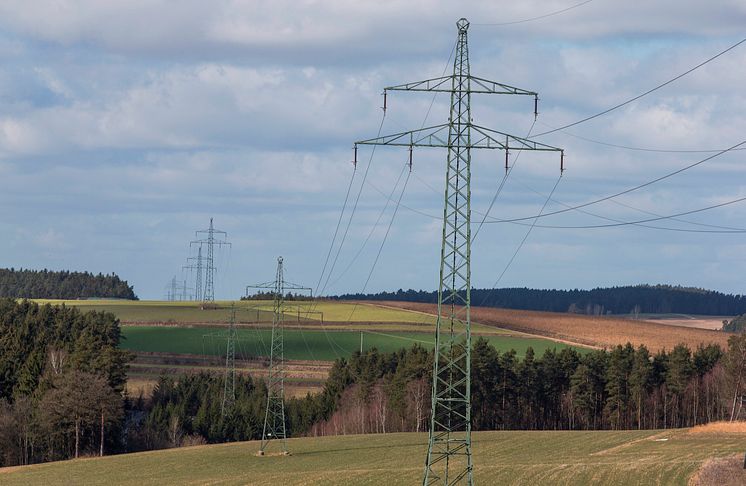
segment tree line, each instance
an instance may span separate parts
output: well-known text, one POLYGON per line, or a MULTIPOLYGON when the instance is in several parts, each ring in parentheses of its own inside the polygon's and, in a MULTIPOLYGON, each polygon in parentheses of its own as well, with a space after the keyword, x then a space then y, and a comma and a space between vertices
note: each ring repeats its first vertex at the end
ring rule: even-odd
MULTIPOLYGON (((716 345, 702 346, 692 350, 683 345, 653 354, 644 347, 618 346, 608 351, 598 350, 581 353, 571 348, 551 349, 537 357, 530 347, 522 359, 513 351, 499 352, 484 339, 477 339, 472 350, 472 424, 474 430, 553 430, 658 429, 692 426, 718 420, 744 417, 746 410, 740 410, 740 397, 746 393, 746 335, 732 336, 727 353, 716 345)), ((391 353, 381 353, 374 349, 337 360, 321 393, 286 400, 287 429, 290 436, 309 436, 417 431, 427 431, 429 424, 433 352, 419 345, 391 353)), ((261 438, 266 400, 266 387, 263 381, 240 376, 235 404, 230 413, 222 414, 221 401, 224 379, 221 374, 202 373, 178 378, 162 377, 156 387, 150 405, 142 401, 140 426, 129 437, 133 450, 261 438)))
MULTIPOLYGON (((531 289, 527 288, 471 289, 471 305, 527 310, 576 313, 595 315, 611 314, 674 313, 706 315, 738 315, 746 313, 746 296, 695 288, 665 285, 638 285, 582 290, 531 289)), ((380 300, 437 303, 437 292, 433 291, 399 289, 398 291, 367 294, 343 294, 332 298, 347 300, 380 300)))
POLYGON ((29 301, 17 302, 13 299, 0 299, 0 466, 31 463, 79 456, 83 453, 103 453, 106 446, 117 448, 119 430, 124 413, 123 391, 126 381, 126 364, 130 357, 128 352, 119 349, 120 334, 119 323, 113 314, 93 311, 82 313, 78 309, 64 306, 39 305, 29 301))
POLYGON ((117 298, 135 300, 137 299, 132 286, 114 274, 106 275, 100 273, 96 275, 88 272, 81 272, 17 269, 0 269, 0 298, 55 299, 117 298))

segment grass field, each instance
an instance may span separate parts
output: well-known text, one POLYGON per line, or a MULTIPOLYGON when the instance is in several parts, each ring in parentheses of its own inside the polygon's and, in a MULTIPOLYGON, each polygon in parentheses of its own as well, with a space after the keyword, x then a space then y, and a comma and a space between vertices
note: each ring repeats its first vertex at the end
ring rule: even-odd
MULTIPOLYGON (((225 354, 225 340, 220 332, 213 328, 165 326, 126 326, 122 328, 124 339, 121 345, 125 350, 166 353, 221 355, 225 354)), ((286 359, 303 360, 333 360, 339 357, 347 357, 360 348, 360 331, 334 331, 287 329, 284 334, 285 354, 286 359)), ((374 331, 363 331, 363 350, 375 347, 381 352, 390 352, 419 343, 427 347, 433 347, 433 334, 429 332, 403 332, 381 333, 374 331)), ((237 329, 238 339, 236 349, 237 357, 268 356, 271 339, 271 329, 237 329)), ((530 338, 505 334, 485 336, 498 350, 505 351, 514 348, 519 356, 523 356, 528 346, 532 346, 539 355, 549 348, 562 348, 568 345, 538 338, 530 338)))
MULTIPOLYGON (((61 462, 0 470, 0 483, 7 486, 52 484, 135 485, 149 484, 170 485, 224 484, 343 485, 352 484, 375 485, 417 484, 421 479, 427 434, 401 433, 372 435, 289 439, 290 456, 255 457, 258 442, 252 442, 205 446, 61 462)), ((672 431, 524 432, 478 432, 473 435, 474 480, 478 484, 582 485, 586 484, 627 485, 633 484, 686 485, 689 477, 710 457, 743 453, 746 435, 732 433, 694 434, 685 429, 672 431)))
MULTIPOLYGON (((230 317, 230 309, 232 302, 226 301, 214 302, 217 308, 202 310, 198 302, 100 300, 36 300, 36 302, 57 305, 63 304, 76 307, 85 311, 89 310, 106 311, 113 313, 124 323, 158 322, 163 323, 210 323, 227 322, 230 317)), ((377 306, 363 303, 324 302, 287 302, 287 320, 293 320, 297 315, 302 319, 317 321, 326 321, 431 324, 435 322, 434 316, 407 310, 377 306)), ((236 301, 237 321, 241 322, 272 321, 272 301, 236 301)))

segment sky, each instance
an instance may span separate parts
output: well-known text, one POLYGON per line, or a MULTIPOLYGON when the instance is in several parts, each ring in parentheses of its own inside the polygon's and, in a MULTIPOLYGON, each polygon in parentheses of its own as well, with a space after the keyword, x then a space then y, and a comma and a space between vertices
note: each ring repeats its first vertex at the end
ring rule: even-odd
MULTIPOLYGON (((381 135, 447 122, 449 109, 448 95, 392 92, 383 118, 381 88, 440 76, 451 71, 457 19, 468 18, 471 74, 540 93, 539 116, 534 125, 533 100, 523 96, 472 95, 473 123, 526 138, 586 118, 638 95, 686 71, 746 37, 746 4, 742 0, 629 2, 594 0, 555 15, 544 16, 580 4, 579 0, 469 2, 384 0, 379 2, 258 0, 179 1, 4 0, 0 9, 0 267, 64 269, 119 274, 142 299, 161 299, 172 276, 193 286, 194 273, 181 268, 196 251, 188 242, 213 219, 233 245, 216 250, 216 299, 233 299, 243 294, 246 285, 274 279, 277 256, 284 256, 286 279, 326 294, 404 289, 437 289, 446 151, 416 147, 410 174, 406 148, 360 147, 356 171, 351 163, 353 142, 381 135)), ((681 79, 612 112, 535 140, 565 149, 567 169, 560 179, 558 156, 539 152, 512 153, 510 175, 505 179, 504 152, 474 149, 472 161, 472 216, 475 232, 502 181, 502 188, 472 244, 472 286, 479 287, 586 288, 645 283, 692 286, 745 294, 746 201, 646 225, 588 228, 616 221, 635 221, 700 209, 746 197, 746 151, 733 150, 661 181, 576 211, 509 223, 500 220, 530 217, 613 195, 695 163, 720 151, 746 141, 746 42, 681 79)))

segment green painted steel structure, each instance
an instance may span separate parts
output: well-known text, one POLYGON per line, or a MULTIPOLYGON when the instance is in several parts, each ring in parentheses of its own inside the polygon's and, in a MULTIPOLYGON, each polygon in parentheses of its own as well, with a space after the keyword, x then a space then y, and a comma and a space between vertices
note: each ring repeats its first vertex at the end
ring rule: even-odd
POLYGON ((277 262, 276 278, 274 282, 268 282, 256 285, 250 285, 246 287, 248 295, 250 289, 258 290, 265 289, 271 289, 274 293, 272 332, 270 352, 270 363, 267 384, 267 402, 262 436, 259 454, 263 455, 271 441, 279 439, 282 443, 282 452, 288 455, 284 402, 285 361, 284 354, 284 313, 285 291, 311 291, 311 289, 284 280, 283 258, 279 256, 277 262))
POLYGON ((235 303, 233 303, 231 309, 231 315, 229 328, 227 336, 226 355, 225 374, 224 389, 221 407, 221 416, 230 415, 233 411, 233 407, 235 403, 236 395, 236 391, 235 346, 237 334, 235 325, 236 315, 235 303))
POLYGON ((446 148, 448 152, 444 204, 436 334, 436 357, 434 361, 429 442, 422 484, 472 484, 471 427, 471 325, 470 321, 471 285, 471 149, 497 149, 506 151, 506 161, 510 150, 563 151, 558 148, 475 125, 471 116, 471 94, 508 94, 533 96, 536 116, 537 93, 470 75, 467 31, 470 23, 463 18, 457 22, 458 34, 452 75, 384 88, 384 98, 389 91, 449 92, 451 101, 448 123, 357 142, 354 149, 357 154, 357 145, 378 145, 446 148))

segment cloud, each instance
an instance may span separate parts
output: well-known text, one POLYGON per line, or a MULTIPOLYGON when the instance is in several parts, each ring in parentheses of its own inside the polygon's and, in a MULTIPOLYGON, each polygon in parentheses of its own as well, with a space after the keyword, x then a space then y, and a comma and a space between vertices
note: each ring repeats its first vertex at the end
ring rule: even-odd
MULTIPOLYGON (((293 265, 298 281, 317 281, 353 171, 351 144, 375 136, 382 119, 381 87, 440 75, 449 66, 457 17, 469 17, 471 65, 475 74, 540 92, 540 117, 533 127, 531 99, 501 96, 473 96, 474 122, 521 136, 578 120, 636 95, 684 71, 741 38, 746 15, 744 2, 729 0, 713 5, 668 0, 637 5, 599 1, 541 21, 502 26, 480 25, 521 19, 566 7, 567 2, 349 2, 231 1, 201 2, 131 1, 7 1, 0 4, 0 209, 5 215, 0 231, 23 235, 0 246, 11 264, 123 273, 143 297, 160 297, 162 284, 182 266, 192 232, 213 216, 236 242, 224 289, 238 289, 281 252, 293 265)), ((736 278, 718 276, 717 270, 743 274, 743 262, 717 266, 711 261, 737 252, 736 239, 629 228, 553 230, 536 227, 503 284, 566 287, 662 281, 741 291, 736 278)), ((746 100, 741 87, 746 71, 746 46, 742 46, 690 75, 641 100, 567 131, 592 140, 646 148, 723 148, 742 140, 746 100)), ((421 148, 414 151, 414 171, 369 289, 435 288, 440 241, 445 151, 421 148)), ((623 150, 555 132, 539 140, 565 149, 567 169, 552 198, 566 204, 582 203, 629 188, 708 156, 623 150)), ((669 214, 741 195, 744 151, 726 155, 619 199, 628 206, 606 203, 585 208, 601 217, 574 212, 540 219, 537 224, 564 225, 604 224, 603 216, 632 221, 646 216, 642 211, 669 214)), ((559 176, 555 155, 522 152, 490 215, 499 219, 536 215, 559 176)), ((377 148, 341 255, 343 269, 371 230, 408 156, 406 148, 377 148)), ((382 135, 447 121, 449 97, 399 92, 390 94, 382 135)), ((475 249, 475 282, 490 286, 528 230, 526 226, 490 223, 481 230, 475 249)), ((473 152, 473 219, 478 222, 505 175, 500 151, 473 152)), ((338 284, 337 291, 359 290, 368 275, 391 213, 383 217, 361 257, 338 284)), ((742 226, 742 206, 736 205, 686 219, 723 225, 742 226)), ((361 147, 351 193, 341 222, 343 232, 373 150, 361 147)), ((547 212, 564 207, 550 200, 547 212)))

